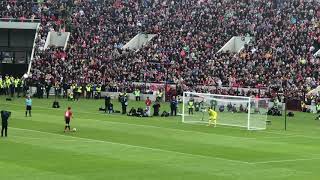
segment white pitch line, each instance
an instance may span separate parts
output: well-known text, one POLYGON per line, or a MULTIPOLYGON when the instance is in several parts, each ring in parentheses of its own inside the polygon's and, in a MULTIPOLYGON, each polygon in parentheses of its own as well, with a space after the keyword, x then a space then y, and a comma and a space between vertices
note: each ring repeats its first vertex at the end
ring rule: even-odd
MULTIPOLYGON (((138 124, 121 122, 109 121, 105 121, 93 119, 85 118, 76 118, 78 119, 87 120, 91 120, 95 121, 104 122, 112 124, 123 124, 135 126, 140 127, 146 127, 164 129, 171 130, 175 131, 188 132, 204 134, 209 135, 218 135, 233 138, 249 139, 253 140, 255 139, 259 139, 261 138, 251 137, 253 138, 247 137, 240 137, 230 136, 214 133, 208 133, 204 132, 187 130, 177 129, 170 128, 164 127, 155 126, 138 124)), ((81 113, 92 114, 101 115, 105 115, 100 113, 84 112, 78 112, 81 113)), ((219 126, 219 128, 232 129, 237 129, 234 127, 219 126)), ((32 106, 34 107, 38 107, 38 108, 51 110, 53 109, 39 106, 32 106)), ((262 133, 277 134, 281 135, 285 135, 287 134, 274 133, 270 132, 260 132, 262 133)), ((23 105, 11 104, 7 104, 10 105, 17 106, 21 106, 23 105)), ((280 137, 271 137, 274 138, 282 138, 280 137)), ((61 109, 57 109, 55 110, 59 110, 61 109)), ((109 113, 108 115, 110 115, 109 113)), ((295 134, 294 136, 296 136, 295 134)))
MULTIPOLYGON (((221 136, 229 138, 242 139, 254 140, 265 139, 274 139, 289 138, 298 137, 302 135, 294 134, 282 134, 287 136, 267 137, 247 137, 237 136, 239 137, 234 136, 230 136, 221 134, 214 133, 209 133, 197 131, 188 130, 178 129, 163 127, 147 125, 137 124, 121 122, 109 121, 98 120, 96 119, 78 118, 76 119, 89 120, 95 121, 108 123, 113 124, 121 124, 134 126, 141 127, 155 128, 160 129, 164 129, 174 131, 188 132, 192 133, 196 133, 206 135, 221 136)), ((223 127, 219 126, 219 128, 229 128, 227 127, 223 127)), ((271 134, 273 134, 272 132, 271 134)))
POLYGON ((249 139, 253 140, 257 138, 255 138, 244 137, 238 136, 240 137, 224 135, 215 133, 209 133, 197 131, 193 131, 189 130, 178 129, 163 127, 147 125, 139 124, 127 123, 123 122, 107 121, 100 120, 94 119, 80 118, 78 118, 76 119, 89 120, 101 122, 112 124, 120 124, 132 126, 143 127, 159 129, 161 129, 173 131, 179 131, 183 132, 196 133, 204 135, 222 136, 229 138, 244 139, 249 139))
MULTIPOLYGON (((302 135, 298 134, 286 133, 280 133, 269 131, 256 131, 259 133, 273 134, 277 135, 281 135, 281 137, 274 137, 274 139, 280 138, 278 139, 284 138, 288 138, 285 136, 289 136, 291 137, 293 136, 306 138, 313 139, 320 139, 320 136, 319 138, 315 137, 302 135)), ((177 129, 168 128, 156 126, 145 125, 141 125, 137 124, 120 122, 108 121, 104 121, 93 119, 86 119, 88 120, 92 120, 104 122, 113 123, 125 124, 135 126, 148 127, 161 128, 166 129, 183 131, 188 132, 194 132, 199 133, 210 134, 212 133, 208 133, 197 131, 193 131, 177 129)), ((105 115, 100 113, 84 112, 79 112, 78 113, 92 114, 101 115, 105 115)), ((235 127, 233 127, 219 126, 219 128, 231 129, 235 129, 235 127)), ((39 107, 37 108, 52 110, 52 108, 43 107, 39 106, 32 106, 35 107, 39 107)), ((22 105, 14 104, 4 103, 4 104, 16 106, 24 106, 22 105)), ((253 139, 261 139, 259 138, 254 137, 252 138, 244 137, 240 137, 240 138, 253 139)), ((238 137, 222 135, 223 136, 234 138, 238 138, 238 137)), ((61 109, 60 109, 55 109, 53 110, 62 111, 61 109)), ((273 139, 273 137, 271 137, 269 138, 273 139)), ((79 118, 77 119, 82 119, 80 118, 79 118)), ((215 133, 214 133, 212 134, 217 134, 215 133)), ((216 135, 221 135, 219 134, 218 134, 216 135)))
MULTIPOLYGON (((14 135, 10 135, 10 137, 15 137, 24 139, 37 140, 42 140, 45 138, 33 137, 19 136, 14 135)), ((50 140, 57 141, 70 142, 74 142, 79 140, 68 139, 70 140, 64 139, 51 139, 50 140)), ((85 142, 94 142, 92 141, 82 141, 85 142)))
MULTIPOLYGON (((251 139, 253 140, 258 138, 252 137, 253 138, 247 137, 240 137, 230 136, 214 133, 209 133, 197 131, 193 131, 189 130, 178 129, 163 127, 148 125, 137 124, 131 123, 120 122, 110 121, 106 121, 94 119, 84 118, 77 118, 75 119, 90 120, 95 121, 108 123, 113 124, 122 124, 134 126, 141 127, 155 128, 162 129, 170 130, 175 131, 187 132, 203 134, 208 135, 215 135, 228 137, 232 138, 243 139, 251 139)), ((92 114, 105 115, 103 114, 97 113, 85 112, 80 112, 83 113, 92 114)), ((43 109, 47 109, 51 110, 50 108, 35 106, 33 107, 38 107, 43 109)), ((227 128, 229 127, 225 127, 219 126, 219 128, 227 128)), ((16 106, 22 106, 20 105, 12 104, 16 106)), ((55 116, 53 115, 52 115, 50 116, 55 116)), ((15 112, 14 110, 13 112, 15 112)), ((233 129, 235 129, 234 127, 233 129)))
MULTIPOLYGON (((105 121, 93 119, 85 119, 87 120, 91 120, 105 122, 112 123, 125 124, 134 126, 149 127, 166 129, 182 131, 187 132, 193 132, 207 134, 212 134, 198 131, 193 131, 177 129, 167 128, 163 127, 146 125, 142 125, 130 123, 119 122, 109 121, 105 121)), ((272 134, 281 135, 281 137, 270 137, 270 139, 274 139, 289 138, 285 136, 288 136, 293 137, 291 136, 302 137, 312 139, 320 139, 320 138, 316 138, 314 137, 296 134, 286 133, 280 133, 268 131, 256 131, 259 133, 263 133, 272 134)), ((101 115, 105 115, 100 113, 84 112, 78 112, 81 113, 92 114, 101 115)), ((43 107, 39 106, 32 106, 35 107, 39 107, 37 108, 52 110, 52 108, 43 107)), ((236 128, 232 127, 219 126, 219 128, 231 129, 235 129, 236 128)), ((261 138, 252 137, 254 138, 245 137, 241 137, 239 138, 250 139, 259 139, 261 138)), ((4 103, 4 104, 16 106, 24 106, 22 105, 14 104, 4 103)), ((222 135, 220 136, 224 136, 232 138, 238 138, 238 137, 222 135)), ((54 109, 58 111, 62 111, 63 110, 58 109, 54 109)), ((214 136, 217 133, 213 133, 214 136)), ((84 119, 82 118, 77 118, 80 119, 84 119)), ((218 134, 216 135, 221 135, 219 134, 218 134)))
POLYGON ((10 128, 20 130, 34 132, 40 133, 53 135, 65 137, 74 138, 76 139, 89 141, 96 142, 111 144, 124 146, 136 148, 145 149, 149 150, 162 152, 179 154, 189 156, 205 158, 209 158, 219 160, 232 162, 237 163, 248 164, 252 164, 249 162, 245 161, 235 160, 217 157, 209 156, 194 154, 187 153, 175 151, 161 149, 142 146, 133 145, 120 143, 108 141, 98 140, 86 138, 79 137, 69 136, 53 133, 28 129, 18 128, 10 128))
POLYGON ((278 160, 266 161, 256 162, 252 162, 249 164, 262 164, 277 163, 282 163, 289 162, 304 161, 309 161, 316 160, 320 160, 320 156, 319 158, 308 158, 302 159, 304 158, 300 159, 294 159, 278 160))

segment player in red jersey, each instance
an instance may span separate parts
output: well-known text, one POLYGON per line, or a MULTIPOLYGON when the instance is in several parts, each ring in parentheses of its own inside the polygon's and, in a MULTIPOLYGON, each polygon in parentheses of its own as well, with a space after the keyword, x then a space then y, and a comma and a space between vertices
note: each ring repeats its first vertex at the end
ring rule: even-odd
POLYGON ((66 132, 67 128, 70 132, 70 121, 72 117, 73 119, 73 114, 71 110, 71 107, 68 107, 67 111, 65 113, 65 127, 64 132, 66 132))

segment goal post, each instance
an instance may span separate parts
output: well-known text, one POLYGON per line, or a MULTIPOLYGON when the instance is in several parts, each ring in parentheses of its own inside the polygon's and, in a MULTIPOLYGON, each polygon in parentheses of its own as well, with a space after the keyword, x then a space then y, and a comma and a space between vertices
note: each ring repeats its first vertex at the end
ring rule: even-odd
POLYGON ((233 96, 203 93, 187 92, 183 92, 182 122, 187 123, 207 124, 209 120, 209 116, 207 111, 209 107, 213 109, 218 113, 217 124, 228 126, 233 126, 246 128, 249 130, 262 130, 266 129, 266 125, 268 108, 268 99, 254 98, 247 97, 241 96, 233 96))

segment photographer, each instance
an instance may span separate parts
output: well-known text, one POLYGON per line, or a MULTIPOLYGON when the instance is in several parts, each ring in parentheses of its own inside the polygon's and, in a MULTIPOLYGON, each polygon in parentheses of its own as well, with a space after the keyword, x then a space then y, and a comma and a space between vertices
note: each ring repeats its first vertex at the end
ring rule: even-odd
POLYGON ((105 111, 106 113, 109 109, 110 110, 111 97, 107 94, 105 97, 105 111))
POLYGON ((159 116, 159 114, 160 104, 158 100, 156 100, 154 106, 153 104, 154 112, 153 116, 159 116))
POLYGON ((2 126, 1 133, 1 137, 3 137, 3 133, 5 132, 5 136, 7 137, 8 121, 9 117, 11 116, 11 112, 5 111, 1 111, 2 126))
POLYGON ((122 96, 120 100, 121 101, 122 109, 122 114, 126 114, 127 110, 128 103, 128 99, 124 96, 122 96))

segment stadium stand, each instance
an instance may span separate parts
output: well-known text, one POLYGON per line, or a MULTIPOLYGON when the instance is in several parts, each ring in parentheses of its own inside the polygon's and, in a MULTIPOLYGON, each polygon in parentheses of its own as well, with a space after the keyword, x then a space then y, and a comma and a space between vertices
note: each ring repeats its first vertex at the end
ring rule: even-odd
MULTIPOLYGON (((81 84, 94 83, 125 89, 133 89, 131 82, 168 82, 177 84, 181 91, 190 91, 205 92, 210 90, 206 86, 249 87, 255 88, 270 87, 279 91, 286 90, 291 97, 300 97, 313 88, 319 85, 320 59, 312 55, 319 49, 320 37, 319 24, 320 10, 317 0, 288 0, 282 1, 258 0, 234 0, 228 1, 216 0, 181 0, 169 1, 147 0, 115 0, 111 1, 95 0, 48 0, 43 2, 13 1, 0 1, 0 18, 41 19, 41 30, 37 43, 38 48, 33 66, 32 77, 33 81, 62 82, 81 84), (47 32, 55 30, 60 31, 71 31, 71 38, 66 51, 53 47, 47 50, 43 49, 47 32), (252 36, 255 40, 248 45, 238 54, 226 52, 222 53, 216 53, 232 36, 252 36), (148 45, 137 51, 122 50, 123 45, 139 32, 158 34, 148 45)), ((231 94, 237 94, 236 90, 227 90, 215 88, 212 93, 231 94)))

